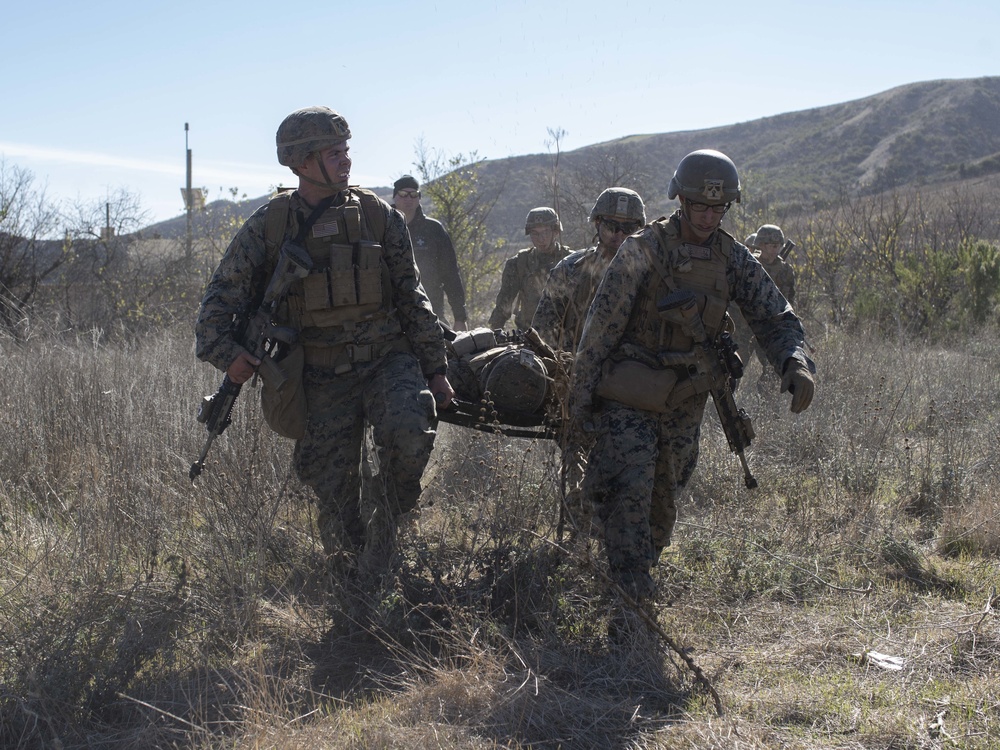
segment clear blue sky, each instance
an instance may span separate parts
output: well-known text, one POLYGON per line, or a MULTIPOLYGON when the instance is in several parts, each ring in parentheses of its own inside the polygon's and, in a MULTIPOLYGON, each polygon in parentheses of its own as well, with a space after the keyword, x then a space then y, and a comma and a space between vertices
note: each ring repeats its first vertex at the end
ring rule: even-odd
POLYGON ((417 139, 446 154, 475 152, 489 158, 547 151, 548 129, 565 129, 564 151, 632 134, 698 129, 851 100, 917 81, 1000 75, 1000 4, 996 0, 795 2, 777 0, 700 2, 668 0, 484 1, 464 0, 243 2, 100 0, 80 4, 37 0, 4 4, 0 109, 0 154, 6 163, 29 169, 51 199, 97 201, 121 187, 138 195, 152 222, 181 214, 185 166, 184 122, 189 122, 195 186, 208 188, 210 200, 232 186, 254 197, 294 178, 275 162, 274 133, 283 116, 299 107, 322 103, 344 114, 352 127, 353 183, 382 187, 412 169, 417 139))

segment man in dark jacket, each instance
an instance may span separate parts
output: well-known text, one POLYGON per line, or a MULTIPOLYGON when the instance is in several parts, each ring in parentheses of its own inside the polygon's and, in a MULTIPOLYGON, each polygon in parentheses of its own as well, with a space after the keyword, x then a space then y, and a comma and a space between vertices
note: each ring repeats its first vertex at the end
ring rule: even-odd
POLYGON ((444 317, 444 295, 447 295, 452 310, 455 330, 467 330, 467 316, 465 304, 465 293, 452 240, 441 222, 426 216, 420 205, 419 183, 411 175, 404 175, 394 183, 393 204, 404 216, 411 239, 414 256, 424 290, 435 312, 440 318, 444 317))

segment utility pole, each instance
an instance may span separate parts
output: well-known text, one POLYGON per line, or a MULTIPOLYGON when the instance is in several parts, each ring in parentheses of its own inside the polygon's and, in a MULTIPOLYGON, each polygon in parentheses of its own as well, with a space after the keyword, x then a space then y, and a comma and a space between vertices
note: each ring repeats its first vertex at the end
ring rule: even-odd
POLYGON ((190 258, 192 255, 192 216, 194 203, 192 193, 192 152, 188 145, 188 139, 189 125, 186 121, 184 126, 185 134, 186 164, 186 185, 185 194, 186 216, 186 257, 190 258))
POLYGON ((100 232, 100 239, 105 242, 110 243, 113 238, 115 233, 110 221, 110 203, 107 201, 105 205, 106 209, 106 218, 105 225, 100 232))

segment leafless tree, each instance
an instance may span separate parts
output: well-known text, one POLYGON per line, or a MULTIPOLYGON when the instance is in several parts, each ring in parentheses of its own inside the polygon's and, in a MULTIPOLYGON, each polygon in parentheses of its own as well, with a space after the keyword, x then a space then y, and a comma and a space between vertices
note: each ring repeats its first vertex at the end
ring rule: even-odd
POLYGON ((34 176, 29 170, 0 161, 0 328, 21 339, 29 334, 29 313, 40 287, 68 258, 66 243, 58 239, 60 227, 58 207, 47 198, 44 188, 36 185, 34 176))
MULTIPOLYGON (((636 191, 647 202, 649 198, 653 182, 637 153, 623 144, 614 144, 606 148, 592 150, 581 163, 568 170, 563 183, 563 210, 560 214, 565 227, 563 242, 573 247, 582 247, 593 243, 593 228, 588 224, 590 213, 598 196, 606 189, 612 187, 625 187, 636 191)), ((646 215, 649 220, 657 217, 646 215)))

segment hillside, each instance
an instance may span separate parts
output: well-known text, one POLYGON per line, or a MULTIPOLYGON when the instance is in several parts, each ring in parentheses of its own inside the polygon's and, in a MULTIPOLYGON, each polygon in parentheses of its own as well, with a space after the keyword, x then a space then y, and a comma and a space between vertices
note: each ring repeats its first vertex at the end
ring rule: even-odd
MULTIPOLYGON (((744 176, 749 200, 763 200, 786 215, 823 205, 840 191, 860 193, 927 184, 933 181, 960 181, 1000 172, 1000 76, 974 79, 930 81, 902 86, 859 100, 764 118, 710 129, 630 136, 565 152, 560 155, 560 201, 565 223, 583 222, 596 193, 611 181, 633 186, 642 193, 653 217, 670 209, 665 192, 669 177, 682 155, 698 148, 716 148, 732 156, 744 176)), ((482 162, 479 168, 482 189, 503 192, 489 222, 492 236, 518 238, 523 217, 531 207, 556 202, 549 185, 554 154, 532 154, 482 162)), ((148 227, 147 232, 166 237, 183 237, 186 221, 181 217, 148 227)), ((231 202, 215 201, 198 219, 194 228, 213 225, 212 213, 235 208, 231 202)), ((236 213, 245 217, 267 199, 263 197, 235 205, 236 213)), ((389 188, 375 188, 381 194, 388 194, 389 188)))
MULTIPOLYGON (((667 211, 666 187, 675 166, 686 153, 699 148, 715 148, 731 155, 744 176, 749 200, 764 199, 787 214, 823 204, 840 191, 865 192, 925 184, 933 180, 958 180, 1000 171, 1000 77, 929 82, 906 85, 864 99, 705 130, 631 136, 570 151, 560 155, 564 184, 595 163, 614 161, 624 166, 639 165, 634 181, 655 216, 667 211)), ((488 187, 506 178, 505 199, 496 211, 498 223, 516 226, 532 206, 553 201, 541 188, 545 172, 551 170, 552 155, 527 155, 483 164, 482 180, 488 187)))

